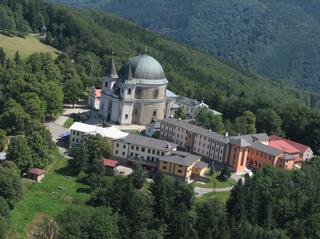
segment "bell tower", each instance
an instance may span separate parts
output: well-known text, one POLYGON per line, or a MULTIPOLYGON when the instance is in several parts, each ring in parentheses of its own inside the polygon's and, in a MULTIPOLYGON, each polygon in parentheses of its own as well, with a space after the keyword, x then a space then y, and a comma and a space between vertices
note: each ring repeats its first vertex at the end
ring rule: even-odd
POLYGON ((102 95, 100 103, 99 111, 100 115, 105 119, 103 120, 108 120, 110 119, 110 115, 112 111, 112 97, 114 86, 116 82, 118 79, 118 75, 116 69, 114 58, 114 52, 112 52, 112 57, 110 73, 105 77, 103 77, 102 84, 102 95))

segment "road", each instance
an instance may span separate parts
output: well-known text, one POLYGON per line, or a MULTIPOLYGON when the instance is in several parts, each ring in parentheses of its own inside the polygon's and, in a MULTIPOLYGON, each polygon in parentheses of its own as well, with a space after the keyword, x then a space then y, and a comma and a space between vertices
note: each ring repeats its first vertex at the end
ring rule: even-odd
POLYGON ((200 197, 204 195, 205 194, 213 192, 230 192, 232 189, 232 187, 220 188, 214 188, 216 189, 210 188, 205 188, 195 187, 195 190, 194 188, 197 197, 200 197))
MULTIPOLYGON (((60 125, 55 122, 49 122, 45 123, 45 125, 49 130, 51 133, 54 140, 56 141, 56 140, 59 136, 60 135, 66 131, 68 130, 64 128, 64 127, 60 125)), ((57 146, 60 154, 66 157, 66 154, 67 150, 64 144, 58 141, 57 146)))

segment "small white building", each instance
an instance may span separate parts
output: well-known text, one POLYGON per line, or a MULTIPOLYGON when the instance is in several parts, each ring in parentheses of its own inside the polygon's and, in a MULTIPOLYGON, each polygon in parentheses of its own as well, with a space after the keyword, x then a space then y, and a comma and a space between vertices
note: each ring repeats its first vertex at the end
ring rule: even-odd
POLYGON ((93 86, 88 96, 88 106, 90 109, 97 110, 99 109, 101 97, 101 89, 94 88, 96 87, 94 86, 93 86))
POLYGON ((42 180, 45 176, 45 171, 42 169, 36 168, 32 168, 28 170, 27 174, 27 178, 28 178, 36 182, 41 182, 42 180))
POLYGON ((6 152, 0 152, 0 164, 4 162, 6 159, 6 152))
POLYGON ((161 121, 154 121, 152 122, 146 126, 145 135, 149 137, 153 137, 156 132, 160 132, 160 129, 161 121))
POLYGON ((79 122, 75 122, 70 128, 70 146, 77 144, 82 143, 86 141, 88 136, 90 135, 94 135, 99 134, 103 137, 112 140, 123 138, 129 135, 128 134, 128 133, 122 131, 114 127, 108 127, 104 128, 79 122))
POLYGON ((202 101, 203 102, 197 101, 199 100, 189 98, 184 96, 179 96, 176 100, 176 104, 180 106, 183 110, 184 109, 189 119, 195 119, 202 108, 208 108, 211 113, 215 115, 222 115, 222 113, 215 111, 209 108, 209 106, 202 101))

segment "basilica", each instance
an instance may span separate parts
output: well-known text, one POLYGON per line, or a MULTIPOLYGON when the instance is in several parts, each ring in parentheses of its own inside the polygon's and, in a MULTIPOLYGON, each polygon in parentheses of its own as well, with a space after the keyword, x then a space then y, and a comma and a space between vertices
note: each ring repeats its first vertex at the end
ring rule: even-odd
POLYGON ((117 73, 114 58, 112 58, 111 71, 109 75, 103 78, 99 111, 105 122, 114 122, 123 125, 135 124, 146 125, 153 121, 157 121, 162 120, 170 115, 171 106, 168 105, 169 102, 167 98, 167 87, 168 81, 161 65, 156 59, 144 53, 126 61, 117 73))

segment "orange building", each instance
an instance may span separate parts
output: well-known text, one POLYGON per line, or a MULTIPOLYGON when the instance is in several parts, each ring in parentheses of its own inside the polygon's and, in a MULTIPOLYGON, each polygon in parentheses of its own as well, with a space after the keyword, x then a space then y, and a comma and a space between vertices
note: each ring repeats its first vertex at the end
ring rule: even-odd
POLYGON ((247 168, 253 168, 257 169, 266 166, 273 166, 273 167, 291 170, 302 160, 298 153, 289 153, 273 146, 269 145, 269 140, 266 140, 266 137, 258 138, 253 135, 247 135, 243 136, 230 137, 229 165, 232 167, 233 171, 238 173, 245 172, 247 168))

